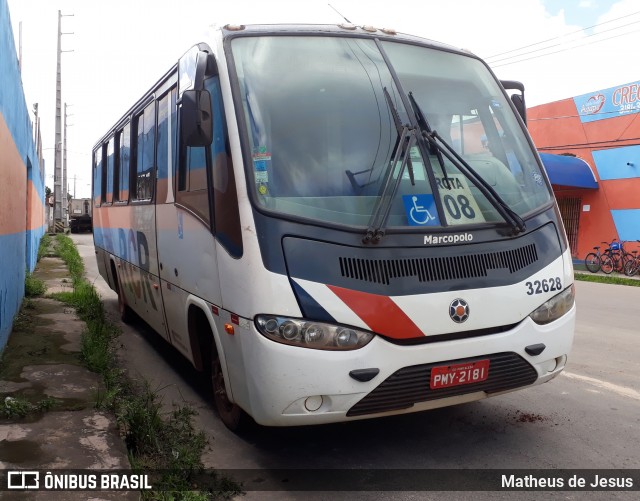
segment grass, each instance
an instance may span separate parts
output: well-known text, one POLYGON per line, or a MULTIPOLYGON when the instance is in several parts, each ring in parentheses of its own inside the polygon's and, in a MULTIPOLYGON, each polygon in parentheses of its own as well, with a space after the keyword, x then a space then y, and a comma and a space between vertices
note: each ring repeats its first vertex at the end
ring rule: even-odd
POLYGON ((595 274, 579 273, 575 273, 575 278, 576 280, 600 283, 610 284, 631 286, 640 287, 640 280, 620 276, 604 275, 595 274))
POLYGON ((0 404, 0 417, 11 419, 23 418, 29 414, 43 412, 50 409, 56 402, 55 399, 48 397, 39 401, 34 404, 25 398, 23 397, 17 397, 7 396, 0 404))
POLYGON ((84 281, 84 265, 80 256, 72 240, 65 235, 59 234, 56 237, 56 253, 65 263, 71 275, 74 284, 84 281))
POLYGON ((46 293, 47 287, 44 281, 38 278, 34 277, 31 273, 27 273, 25 277, 25 297, 30 298, 44 295, 46 293))
POLYGON ((73 292, 63 292, 51 296, 76 308, 79 317, 87 323, 87 330, 82 339, 81 355, 85 364, 89 369, 102 375, 106 387, 96 395, 96 407, 113 411, 126 442, 132 467, 142 472, 155 470, 161 475, 152 481, 157 491, 143 492, 142 497, 146 499, 187 500, 200 500, 223 497, 228 498, 241 492, 240 487, 235 483, 223 478, 209 484, 207 492, 190 491, 190 478, 204 469, 200 458, 207 442, 204 433, 193 428, 192 419, 196 412, 188 406, 175 406, 168 415, 163 412, 159 389, 152 389, 146 381, 139 383, 128 380, 124 370, 117 367, 115 341, 120 332, 106 317, 103 304, 95 289, 84 277, 84 265, 72 240, 64 235, 56 235, 56 252, 68 266, 74 286, 73 292))
POLYGON ((37 259, 39 262, 48 252, 52 241, 50 236, 46 232, 41 238, 40 245, 38 250, 37 259))

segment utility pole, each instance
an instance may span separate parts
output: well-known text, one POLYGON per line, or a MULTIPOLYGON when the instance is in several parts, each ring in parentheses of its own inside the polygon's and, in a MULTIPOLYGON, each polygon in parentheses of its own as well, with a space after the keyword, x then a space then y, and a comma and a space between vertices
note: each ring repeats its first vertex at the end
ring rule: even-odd
POLYGON ((55 232, 63 232, 66 219, 63 209, 63 203, 66 207, 66 201, 63 202, 62 154, 61 108, 61 58, 62 52, 72 52, 70 51, 62 51, 61 46, 61 39, 63 35, 74 33, 62 33, 61 28, 62 17, 68 17, 72 16, 63 15, 59 9, 58 14, 57 58, 56 100, 55 134, 54 177, 54 216, 55 232))
POLYGON ((64 206, 66 209, 65 213, 64 222, 65 228, 68 224, 68 208, 69 206, 67 194, 68 187, 67 186, 67 105, 68 104, 64 103, 64 114, 63 129, 64 127, 63 145, 62 160, 63 158, 62 169, 62 176, 63 180, 62 185, 62 194, 64 206))
MULTIPOLYGON (((63 151, 63 192, 62 194, 64 203, 68 213, 68 199, 67 192, 68 194, 67 173, 67 127, 72 125, 67 125, 67 117, 74 115, 67 113, 67 107, 72 105, 64 104, 64 128, 63 151)), ((68 214, 65 218, 65 225, 69 224, 68 223, 68 214)))

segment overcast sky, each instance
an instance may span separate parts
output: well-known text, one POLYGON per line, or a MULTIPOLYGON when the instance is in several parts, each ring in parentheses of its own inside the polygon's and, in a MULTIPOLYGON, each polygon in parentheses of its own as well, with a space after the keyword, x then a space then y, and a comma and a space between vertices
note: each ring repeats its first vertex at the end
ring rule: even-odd
MULTIPOLYGON (((8 0, 17 46, 18 22, 22 22, 23 81, 28 105, 39 102, 47 172, 46 185, 53 189, 53 160, 55 104, 57 11, 74 16, 63 18, 62 31, 75 33, 63 36, 62 50, 74 50, 62 55, 63 102, 68 102, 68 176, 71 194, 76 175, 76 197, 89 197, 91 177, 91 149, 99 137, 192 45, 200 41, 201 35, 213 24, 268 22, 337 23, 343 21, 325 0, 227 0, 111 0, 104 2, 89 0, 8 0)), ((332 0, 331 4, 353 23, 387 27, 468 49, 486 59, 499 78, 523 81, 528 107, 640 80, 638 49, 640 45, 640 3, 635 0, 426 0, 382 1, 332 0)))

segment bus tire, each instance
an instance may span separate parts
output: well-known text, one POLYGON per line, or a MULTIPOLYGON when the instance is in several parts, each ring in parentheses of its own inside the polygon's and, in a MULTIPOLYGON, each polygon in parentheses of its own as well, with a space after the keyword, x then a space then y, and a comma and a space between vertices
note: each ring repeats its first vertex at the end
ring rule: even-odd
POLYGON ((123 323, 128 324, 132 322, 134 317, 134 313, 128 305, 121 286, 118 276, 116 272, 115 267, 112 262, 112 272, 114 280, 115 289, 118 296, 118 309, 120 318, 123 323))
POLYGON ((227 394, 224 377, 219 356, 213 345, 211 355, 211 383, 214 401, 216 409, 221 420, 228 429, 234 432, 238 432, 246 429, 249 424, 251 419, 245 411, 237 405, 230 401, 227 394))

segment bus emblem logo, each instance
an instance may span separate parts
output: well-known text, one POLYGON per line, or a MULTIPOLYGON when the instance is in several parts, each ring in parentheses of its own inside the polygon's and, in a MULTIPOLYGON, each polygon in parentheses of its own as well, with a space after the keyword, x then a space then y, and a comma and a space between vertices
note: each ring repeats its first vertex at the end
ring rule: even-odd
POLYGON ((470 312, 468 304, 465 300, 458 298, 450 303, 449 309, 449 313, 450 317, 453 321, 457 323, 461 323, 465 322, 468 318, 470 312))

